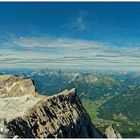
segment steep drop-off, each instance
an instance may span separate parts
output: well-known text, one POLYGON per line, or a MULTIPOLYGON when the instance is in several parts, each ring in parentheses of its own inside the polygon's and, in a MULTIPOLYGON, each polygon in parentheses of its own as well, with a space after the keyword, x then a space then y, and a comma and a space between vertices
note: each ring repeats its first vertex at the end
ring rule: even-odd
POLYGON ((101 138, 105 137, 100 133, 100 131, 95 128, 90 119, 87 113, 83 107, 79 98, 77 97, 75 89, 71 89, 70 91, 66 90, 63 92, 53 96, 48 96, 50 97, 40 95, 36 92, 32 80, 28 79, 24 79, 9 75, 0 76, 0 133, 0 137, 12 137, 17 138, 15 137, 24 138, 101 138))

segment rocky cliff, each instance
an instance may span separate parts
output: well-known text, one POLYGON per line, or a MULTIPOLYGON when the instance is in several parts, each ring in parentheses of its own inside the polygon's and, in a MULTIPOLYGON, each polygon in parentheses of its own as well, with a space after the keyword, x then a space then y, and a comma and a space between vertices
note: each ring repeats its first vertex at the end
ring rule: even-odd
POLYGON ((104 137, 100 132, 100 131, 95 128, 90 119, 90 118, 85 110, 76 94, 76 89, 71 89, 70 91, 66 90, 65 91, 54 96, 46 97, 48 96, 43 96, 37 93, 34 86, 32 80, 28 79, 24 79, 9 75, 0 76, 0 133, 0 137, 8 137, 13 138, 11 137, 17 138, 15 137, 24 138, 100 138, 104 137))

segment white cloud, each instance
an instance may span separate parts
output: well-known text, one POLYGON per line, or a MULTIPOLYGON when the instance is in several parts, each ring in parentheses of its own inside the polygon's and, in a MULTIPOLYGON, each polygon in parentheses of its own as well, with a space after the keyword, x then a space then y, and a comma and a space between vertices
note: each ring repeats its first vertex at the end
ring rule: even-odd
POLYGON ((61 27, 63 28, 72 29, 82 30, 80 31, 87 29, 85 28, 89 25, 86 19, 86 17, 88 14, 88 13, 84 11, 80 11, 77 16, 78 17, 76 17, 70 21, 68 21, 70 22, 65 24, 61 27))
POLYGON ((44 37, 27 37, 13 38, 9 39, 9 41, 5 43, 1 43, 0 52, 0 58, 1 68, 15 68, 19 67, 34 68, 46 68, 50 67, 57 68, 81 68, 88 69, 86 68, 97 69, 102 69, 115 70, 119 69, 124 70, 140 70, 140 49, 135 47, 131 48, 126 47, 122 48, 117 47, 110 43, 93 41, 79 39, 61 38, 52 38, 46 37, 42 36, 44 37))

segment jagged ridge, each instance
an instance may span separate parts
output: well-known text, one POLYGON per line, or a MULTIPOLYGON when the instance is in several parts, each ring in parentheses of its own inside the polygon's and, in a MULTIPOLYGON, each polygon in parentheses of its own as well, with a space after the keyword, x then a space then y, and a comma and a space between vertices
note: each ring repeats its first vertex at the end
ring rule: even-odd
MULTIPOLYGON (((99 138, 97 137, 102 138, 103 136, 94 126, 91 121, 90 118, 83 107, 79 98, 77 97, 75 88, 69 91, 67 90, 57 95, 49 97, 43 96, 40 95, 35 92, 35 90, 25 90, 29 93, 24 95, 22 91, 22 97, 25 96, 29 96, 33 98, 35 98, 35 102, 26 110, 24 110, 24 113, 14 117, 10 118, 9 119, 6 126, 8 130, 6 134, 5 133, 6 137, 12 137, 17 136, 23 138, 49 138, 53 137, 70 138, 99 138)), ((15 85, 11 84, 12 88, 11 89, 12 92, 8 91, 8 95, 6 91, 5 89, 5 92, 6 96, 5 97, 13 98, 12 95, 13 91, 15 85)), ((20 101, 21 96, 20 94, 21 90, 17 90, 17 86, 15 91, 18 93, 14 93, 14 97, 18 97, 20 101)), ((22 79, 22 85, 26 85, 29 81, 27 80, 22 79)), ((33 82, 31 82, 32 84, 27 84, 30 85, 28 89, 36 89, 34 88, 29 88, 33 86, 33 82)), ((14 76, 9 77, 13 79, 20 80, 16 77, 14 76)), ((4 92, 2 92, 2 95, 4 95, 4 92)), ((2 98, 4 98, 4 96, 0 96, 2 98)), ((6 84, 6 82, 3 83, 6 84)), ((20 87, 21 88, 21 84, 20 87)))

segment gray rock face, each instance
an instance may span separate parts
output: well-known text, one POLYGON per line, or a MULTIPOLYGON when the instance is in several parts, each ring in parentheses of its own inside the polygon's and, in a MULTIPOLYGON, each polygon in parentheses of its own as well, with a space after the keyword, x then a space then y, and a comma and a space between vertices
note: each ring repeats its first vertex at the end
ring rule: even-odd
POLYGON ((3 122, 5 118, 8 120, 13 119, 16 117, 24 115, 24 113, 39 101, 41 100, 41 99, 35 91, 35 88, 32 81, 29 78, 28 80, 24 79, 9 75, 2 75, 4 76, 0 76, 0 128, 3 128, 3 122))
POLYGON ((4 76, 6 77, 1 76, 0 79, 1 84, 0 91, 0 100, 3 99, 3 102, 0 102, 2 107, 0 107, 0 112, 1 120, 3 120, 6 118, 7 121, 6 126, 0 122, 0 128, 4 128, 6 130, 0 133, 2 137, 34 138, 102 138, 103 136, 100 131, 95 128, 90 119, 87 113, 83 107, 79 98, 77 97, 75 89, 69 90, 71 91, 65 90, 65 91, 54 96, 49 97, 40 95, 35 92, 35 88, 32 81, 30 80, 14 77, 16 76, 4 76), (9 104, 5 104, 6 101, 9 104), (23 91, 21 87, 23 87, 23 91))
POLYGON ((35 93, 35 88, 33 84, 32 80, 28 79, 23 79, 15 76, 9 75, 0 75, 0 98, 10 97, 14 97, 26 95, 33 94, 35 93))
POLYGON ((114 128, 111 126, 109 126, 106 130, 105 134, 107 138, 122 138, 122 137, 118 131, 114 128))

